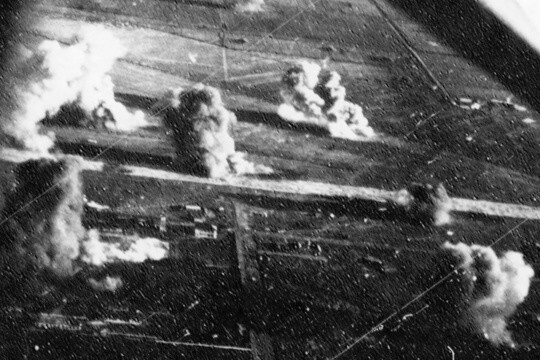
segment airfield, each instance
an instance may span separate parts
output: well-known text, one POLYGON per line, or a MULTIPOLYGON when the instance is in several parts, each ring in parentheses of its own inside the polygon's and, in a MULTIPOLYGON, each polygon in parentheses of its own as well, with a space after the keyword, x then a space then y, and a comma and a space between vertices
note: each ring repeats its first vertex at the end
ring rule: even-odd
MULTIPOLYGON (((240 13, 223 1, 81 1, 43 0, 30 11, 35 21, 22 33, 23 44, 32 51, 45 38, 67 44, 83 24, 102 24, 129 49, 111 71, 117 99, 131 109, 143 109, 151 124, 129 135, 109 130, 48 126, 56 135, 56 151, 84 157, 82 177, 86 198, 129 213, 158 216, 166 207, 181 203, 225 207, 231 222, 217 240, 186 245, 189 255, 176 262, 170 259, 136 264, 113 264, 103 269, 87 268, 42 299, 35 299, 37 311, 46 312, 61 308, 73 316, 112 316, 110 308, 123 308, 134 317, 183 309, 173 325, 166 318, 156 332, 160 336, 98 336, 94 334, 25 332, 22 348, 30 359, 111 358, 350 359, 536 359, 540 354, 540 289, 537 277, 532 279, 529 294, 508 323, 517 347, 495 346, 466 326, 461 326, 444 304, 452 303, 455 287, 449 264, 439 260, 440 248, 446 242, 492 246, 497 253, 519 250, 538 275, 540 271, 540 162, 540 117, 527 80, 522 88, 480 55, 457 47, 451 33, 443 36, 433 23, 420 21, 422 11, 406 7, 407 1, 380 0, 266 1, 263 12, 240 13), (153 106, 169 88, 194 86, 198 81, 220 88, 226 107, 235 112, 239 121, 234 131, 236 146, 250 161, 273 168, 274 173, 225 179, 204 179, 178 172, 174 165, 175 150, 153 106), (350 101, 360 104, 378 136, 360 142, 334 138, 314 126, 289 124, 276 115, 282 74, 298 59, 326 62, 330 68, 340 73, 350 101), (451 222, 438 227, 417 223, 393 203, 399 191, 414 183, 443 183, 453 201, 451 222), (126 285, 113 294, 93 295, 82 285, 87 274, 108 273, 121 274, 126 285), (167 327, 190 330, 190 336, 164 331, 167 327), (203 304, 190 310, 195 300, 203 304)), ((13 181, 12 169, 30 156, 22 151, 1 150, 0 184, 6 190, 13 181)), ((499 30, 494 19, 484 12, 478 20, 499 30)))

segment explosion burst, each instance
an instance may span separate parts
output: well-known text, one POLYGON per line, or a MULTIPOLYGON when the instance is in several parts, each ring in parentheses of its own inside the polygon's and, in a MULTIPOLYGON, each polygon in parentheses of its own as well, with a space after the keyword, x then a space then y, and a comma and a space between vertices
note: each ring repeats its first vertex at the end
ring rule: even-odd
POLYGON ((491 248, 478 245, 455 244, 445 243, 443 249, 450 252, 459 260, 460 274, 465 281, 465 293, 468 305, 467 313, 475 329, 495 345, 514 345, 511 334, 507 328, 507 321, 514 313, 519 305, 524 301, 528 294, 531 280, 534 276, 534 269, 524 261, 523 254, 509 250, 500 257, 491 248))
POLYGON ((52 118, 62 109, 76 108, 84 114, 85 118, 96 124, 101 123, 106 127, 121 130, 131 130, 147 124, 142 112, 131 113, 121 104, 114 99, 113 83, 108 73, 117 59, 124 54, 124 50, 118 40, 102 27, 89 27, 82 30, 73 40, 71 46, 63 46, 59 42, 47 40, 41 43, 36 53, 28 55, 16 71, 11 73, 10 85, 15 95, 15 103, 10 106, 13 110, 9 119, 4 120, 2 127, 4 133, 15 139, 19 146, 41 153, 47 153, 54 143, 52 135, 42 133, 39 125, 43 120, 52 118))
POLYGON ((191 89, 185 90, 179 89, 170 91, 167 96, 167 104, 164 119, 165 126, 170 129, 175 147, 176 147, 177 161, 180 167, 196 175, 214 178, 222 178, 234 174, 241 174, 272 173, 271 168, 254 164, 244 159, 244 155, 235 151, 235 143, 231 133, 237 121, 236 116, 224 107, 219 91, 215 88, 201 84, 198 84, 191 89))
POLYGON ((450 214, 451 202, 450 198, 443 184, 440 183, 435 186, 431 184, 413 183, 406 189, 400 190, 397 195, 396 203, 404 208, 408 215, 414 220, 420 223, 428 224, 432 224, 436 226, 441 226, 451 223, 452 219, 450 214))
POLYGON ((8 219, 1 229, 4 247, 9 247, 39 270, 48 270, 58 276, 70 276, 76 271, 74 261, 78 258, 80 245, 86 234, 81 219, 83 211, 83 199, 80 176, 80 160, 75 157, 67 157, 60 160, 47 159, 31 160, 19 165, 16 170, 16 183, 14 188, 7 196, 3 217, 8 219))
MULTIPOLYGON (((15 170, 15 184, 7 194, 2 216, 5 220, 0 226, 0 265, 3 276, 0 286, 5 291, 20 293, 34 293, 47 283, 70 277, 82 269, 85 263, 94 266, 102 266, 115 261, 139 263, 149 260, 160 260, 168 255, 168 243, 152 238, 141 238, 134 236, 117 236, 111 241, 102 241, 96 230, 87 231, 83 225, 84 199, 80 174, 82 161, 79 157, 67 156, 58 159, 44 158, 27 161, 18 165, 15 170)), ((113 291, 123 285, 120 278, 106 277, 100 280, 88 279, 88 284, 97 291, 113 291)))
POLYGON ((343 138, 353 140, 358 140, 362 138, 372 138, 375 134, 374 130, 368 125, 368 121, 363 114, 362 107, 346 100, 346 89, 340 84, 341 78, 337 72, 333 71, 322 70, 320 66, 314 63, 303 61, 289 69, 283 77, 282 82, 284 87, 280 93, 284 102, 278 107, 278 115, 285 120, 292 122, 298 122, 312 124, 327 129, 332 137, 343 138))
POLYGON ((83 249, 81 259, 86 263, 95 266, 101 266, 108 263, 121 261, 126 262, 142 263, 147 260, 160 260, 166 257, 168 253, 169 247, 169 243, 153 238, 124 237, 118 241, 110 242, 102 241, 99 232, 95 229, 88 231, 88 237, 82 246, 83 249))

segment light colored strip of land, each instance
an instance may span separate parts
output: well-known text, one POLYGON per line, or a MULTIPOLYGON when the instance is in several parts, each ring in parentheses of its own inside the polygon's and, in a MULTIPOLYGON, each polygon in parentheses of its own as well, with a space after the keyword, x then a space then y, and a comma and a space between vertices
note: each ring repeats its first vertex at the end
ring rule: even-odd
MULTIPOLYGON (((223 179, 211 179, 173 172, 171 171, 131 165, 119 165, 113 170, 122 176, 130 176, 140 178, 158 179, 166 181, 201 184, 223 188, 233 192, 263 195, 310 196, 332 198, 343 198, 364 200, 378 202, 382 204, 389 203, 397 203, 398 197, 397 191, 388 190, 366 187, 348 186, 309 181, 269 180, 240 176, 223 179)), ((502 203, 489 201, 458 198, 451 198, 450 210, 456 212, 479 214, 489 216, 540 220, 540 208, 518 204, 502 203)), ((0 150, 0 160, 13 163, 18 163, 41 156, 37 154, 7 148, 0 150)), ((104 168, 104 163, 85 159, 82 163, 82 170, 102 172, 104 168)), ((113 171, 109 167, 107 171, 113 171)))
POLYGON ((540 208, 517 204, 502 203, 483 200, 478 200, 459 198, 451 198, 451 210, 457 212, 476 213, 490 216, 503 217, 517 218, 535 220, 540 220, 540 208))

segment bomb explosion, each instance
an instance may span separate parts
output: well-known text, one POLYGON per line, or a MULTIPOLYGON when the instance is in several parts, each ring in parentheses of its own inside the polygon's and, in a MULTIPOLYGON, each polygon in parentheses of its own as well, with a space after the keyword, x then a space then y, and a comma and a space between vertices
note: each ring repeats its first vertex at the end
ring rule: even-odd
POLYGON ((317 64, 304 61, 294 66, 287 71, 282 80, 283 86, 281 93, 284 103, 279 106, 278 115, 286 121, 312 124, 327 129, 332 137, 354 140, 373 137, 375 133, 368 123, 360 106, 345 100, 346 94, 345 88, 340 84, 341 78, 337 72, 323 69, 317 64))
POLYGON ((101 266, 107 263, 121 261, 125 262, 142 263, 148 259, 153 260, 160 260, 166 257, 169 249, 169 244, 154 238, 124 237, 121 242, 104 242, 100 240, 100 235, 98 231, 94 229, 88 232, 88 238, 82 245, 83 249, 81 258, 84 262, 94 266, 101 266))
POLYGON ((443 184, 437 184, 436 186, 429 184, 414 183, 406 189, 399 190, 396 203, 403 207, 412 220, 419 223, 431 224, 438 226, 449 224, 452 221, 450 213, 450 198, 443 184))
POLYGON ((270 168, 260 165, 256 165, 244 159, 244 155, 236 151, 232 132, 237 120, 235 115, 224 107, 219 91, 215 88, 201 84, 198 84, 191 89, 184 90, 178 89, 169 91, 165 102, 168 103, 164 117, 164 125, 170 129, 176 150, 176 160, 180 168, 192 174, 214 178, 222 178, 234 174, 253 174, 260 173, 267 174, 273 172, 270 168))
MULTIPOLYGON (((242 336, 249 333, 250 342, 265 331, 283 338, 284 324, 299 332, 309 333, 302 356, 318 349, 318 334, 329 330, 314 324, 319 316, 325 326, 343 321, 348 326, 332 329, 336 338, 360 338, 366 349, 386 346, 385 339, 373 334, 386 326, 386 322, 365 336, 356 332, 381 318, 386 303, 371 298, 402 291, 408 296, 418 289, 388 289, 389 286, 408 287, 407 266, 423 258, 425 250, 454 260, 459 280, 451 285, 460 288, 447 299, 432 302, 441 313, 460 316, 438 319, 440 328, 461 329, 463 322, 495 350, 518 347, 520 341, 509 325, 528 295, 535 272, 520 252, 508 251, 500 255, 488 246, 444 243, 454 232, 439 227, 469 221, 450 215, 453 202, 443 185, 414 184, 401 191, 389 190, 396 198, 382 198, 346 205, 335 205, 335 197, 329 201, 332 212, 319 209, 319 199, 289 208, 289 199, 263 199, 258 210, 246 210, 249 225, 242 224, 244 214, 235 207, 237 221, 233 227, 206 223, 209 217, 217 218, 219 212, 196 206, 187 206, 188 220, 164 215, 116 216, 117 209, 85 201, 81 172, 82 158, 49 153, 54 146, 54 134, 46 132, 47 126, 65 125, 130 132, 148 124, 142 111, 132 112, 115 100, 111 71, 115 62, 126 53, 119 42, 106 29, 93 27, 85 29, 66 46, 56 41, 43 41, 35 53, 21 47, 18 56, 23 60, 7 79, 14 92, 10 104, 3 104, 11 115, 2 121, 3 136, 9 145, 37 152, 41 158, 24 162, 14 169, 15 182, 7 192, 0 227, 0 289, 7 304, 26 304, 34 298, 46 298, 52 291, 60 299, 66 291, 63 287, 70 280, 90 295, 88 308, 103 308, 113 303, 113 314, 121 313, 133 294, 151 297, 152 316, 160 319, 157 323, 146 322, 172 340, 196 346, 183 324, 194 318, 203 339, 225 344, 237 327, 242 336), (90 203, 104 217, 113 230, 89 225, 84 221, 90 203), (202 285, 205 270, 215 279, 210 291, 202 285), (188 246, 194 247, 197 261, 182 259, 188 246), (231 247, 207 254, 205 246, 219 247, 225 243, 231 247), (216 313, 234 315, 232 322, 216 319, 216 313), (254 281, 240 297, 237 293, 245 281, 254 281), (211 307, 197 313, 199 305, 210 300, 211 307), (222 264, 226 252, 234 253, 232 261, 222 264), (266 288, 256 286, 259 270, 266 288), (390 233, 385 227, 399 227, 399 236, 390 233), (152 294, 143 294, 140 285, 156 291, 152 294), (280 222, 268 220, 282 211, 280 222), (230 275, 232 287, 221 289, 230 275), (170 273, 164 282, 160 268, 170 273), (233 298, 234 307, 227 303, 227 295, 233 298), (142 232, 128 233, 132 226, 142 232), (216 328, 224 329, 225 335, 217 334, 216 328), (333 214, 341 206, 342 215, 333 214), (393 261, 401 266, 386 266, 393 261), (407 245, 398 245, 406 237, 407 245), (262 235, 272 234, 271 241, 262 235)), ((158 106, 175 151, 174 170, 212 179, 226 179, 232 176, 274 173, 271 168, 246 160, 245 155, 236 151, 234 132, 238 122, 234 113, 226 108, 219 89, 199 83, 191 88, 170 90, 158 106)), ((327 130, 331 137, 359 141, 378 138, 359 105, 347 100, 340 74, 305 60, 288 69, 283 78, 278 115, 287 122, 311 124, 327 130)), ((266 11, 263 0, 233 1, 236 13, 266 11)), ((347 173, 346 165, 332 169, 323 145, 317 143, 322 159, 311 159, 322 171, 347 173)), ((345 153, 364 152, 363 144, 333 141, 345 153)), ((137 327, 143 322, 114 320, 108 324, 137 327)), ((200 179, 214 195, 214 185, 227 182, 200 179)), ((414 175, 433 178, 436 172, 421 168, 414 175)), ((100 321, 93 321, 92 335, 106 337, 107 332, 97 331, 100 321)), ((67 301, 64 297, 50 317, 53 321, 67 301)), ((351 177, 339 179, 353 184, 359 175, 351 170, 351 177)), ((248 178, 233 179, 243 185, 242 191, 249 189, 248 178)), ((247 342, 230 348, 244 350, 247 342)), ((74 332, 73 324, 59 324, 74 332)), ((309 159, 300 153, 298 164, 309 159)), ((403 320, 416 316, 405 313, 403 320)), ((157 169, 147 168, 145 176, 157 169)))
POLYGON ((9 219, 2 227, 4 243, 21 256, 29 259, 32 264, 41 270, 46 269, 59 276, 66 276, 72 274, 75 270, 74 260, 79 256, 79 245, 86 235, 81 222, 83 207, 81 184, 79 174, 79 162, 77 158, 69 157, 58 161, 49 159, 31 160, 20 165, 16 170, 16 183, 14 189, 8 194, 2 216, 9 219))
MULTIPOLYGON (((19 165, 15 170, 16 180, 14 188, 8 193, 2 215, 6 220, 0 227, 0 235, 2 239, 3 272, 10 275, 5 277, 4 286, 25 286, 16 284, 17 278, 33 273, 37 276, 43 272, 57 278, 64 278, 74 275, 86 263, 93 266, 102 266, 107 263, 116 262, 142 262, 148 259, 159 260, 167 256, 168 244, 157 239, 149 238, 143 239, 133 236, 127 238, 119 237, 125 243, 123 247, 119 243, 101 241, 99 231, 85 229, 82 224, 84 213, 84 199, 80 174, 80 158, 68 156, 57 159, 44 159, 30 160, 19 165)), ((110 290, 121 286, 121 279, 106 278, 101 281, 90 279, 90 285, 99 290, 110 290)))
POLYGON ((123 46, 103 27, 89 27, 84 29, 71 41, 71 45, 65 46, 56 41, 48 40, 42 42, 34 54, 28 54, 11 76, 12 85, 16 103, 8 107, 13 109, 9 118, 1 124, 4 133, 13 138, 20 147, 44 154, 53 146, 54 136, 50 134, 43 134, 40 124, 45 120, 52 123, 59 112, 79 118, 71 121, 72 125, 102 127, 125 131, 133 130, 146 124, 143 113, 139 111, 133 114, 114 98, 113 85, 111 78, 108 74, 114 63, 124 53, 123 46))
POLYGON ((445 243, 443 249, 453 254, 459 261, 459 275, 464 281, 464 296, 468 305, 466 316, 473 325, 477 332, 496 345, 514 345, 511 335, 507 328, 508 319, 513 315, 517 308, 527 297, 534 272, 531 266, 524 261, 523 254, 513 251, 509 251, 498 257, 493 249, 477 245, 468 245, 461 243, 455 244, 445 243))

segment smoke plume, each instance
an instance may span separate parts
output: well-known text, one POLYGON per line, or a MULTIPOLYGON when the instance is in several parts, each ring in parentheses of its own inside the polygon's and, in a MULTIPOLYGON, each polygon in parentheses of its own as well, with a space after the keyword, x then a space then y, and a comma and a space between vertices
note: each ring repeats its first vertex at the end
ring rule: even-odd
POLYGON ((460 274, 464 280, 469 307, 467 312, 476 330, 494 344, 499 345, 503 344, 513 346, 513 341, 510 333, 507 328, 507 321, 525 299, 528 294, 531 280, 535 274, 533 268, 525 262, 521 253, 509 251, 498 257, 494 251, 490 248, 478 245, 470 246, 462 243, 456 244, 445 243, 443 249, 450 252, 459 260, 460 268, 460 274))
POLYGON ((88 121, 118 130, 129 130, 145 125, 143 112, 131 113, 114 99, 113 84, 111 78, 108 74, 117 58, 123 54, 124 50, 118 40, 102 27, 89 27, 82 30, 72 41, 72 45, 64 46, 58 42, 48 40, 41 43, 35 53, 25 56, 18 68, 10 74, 10 86, 15 95, 14 104, 10 104, 11 112, 10 118, 3 121, 2 128, 5 133, 15 139, 21 147, 42 153, 47 152, 53 145, 53 137, 48 134, 43 134, 40 128, 40 122, 45 119, 52 119, 60 110, 75 109, 83 113, 88 121))
POLYGON ((119 277, 115 277, 107 276, 102 279, 98 280, 91 278, 88 281, 89 284, 94 290, 104 292, 104 291, 113 292, 117 290, 123 286, 123 280, 119 277))
POLYGON ((108 263, 117 262, 132 262, 141 263, 147 260, 161 260, 167 256, 169 248, 169 244, 154 238, 123 237, 114 242, 102 240, 100 234, 97 230, 93 229, 88 232, 88 237, 84 242, 82 246, 82 251, 81 260, 88 264, 95 266, 101 266, 108 263))
POLYGON ((176 149, 178 164, 184 169, 196 175, 214 178, 223 178, 232 174, 263 173, 272 173, 271 168, 254 164, 244 159, 243 154, 236 152, 234 140, 232 136, 233 128, 237 121, 236 116, 224 107, 219 91, 215 88, 201 84, 198 84, 191 89, 186 90, 178 89, 169 91, 165 100, 167 104, 164 119, 165 126, 170 129, 176 149))
POLYGON ((346 96, 346 89, 340 84, 341 78, 337 72, 324 70, 317 64, 303 61, 287 70, 282 80, 283 86, 281 95, 284 102, 278 107, 278 115, 285 120, 292 122, 298 122, 312 124, 327 129, 332 137, 344 138, 354 140, 373 137, 375 134, 373 129, 368 125, 368 121, 363 114, 362 108, 358 105, 345 100, 346 96))
POLYGON ((445 225, 451 223, 452 219, 450 214, 451 202, 450 198, 442 182, 435 186, 431 184, 417 183, 413 183, 406 189, 400 190, 397 195, 396 203, 404 208, 408 215, 414 220, 420 223, 431 224, 438 226, 445 225))
POLYGON ((19 165, 15 170, 16 180, 14 188, 7 196, 2 218, 7 220, 2 226, 1 232, 4 247, 8 249, 14 249, 18 256, 30 261, 37 270, 48 270, 58 276, 67 276, 73 274, 75 270, 73 261, 78 258, 80 242, 85 237, 85 230, 81 222, 81 217, 83 210, 83 198, 79 174, 80 168, 80 159, 75 157, 67 157, 60 160, 48 159, 30 160, 19 165))

